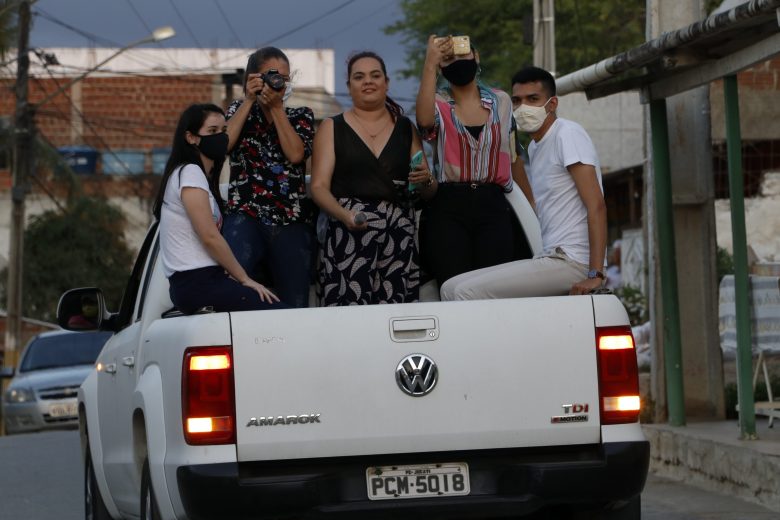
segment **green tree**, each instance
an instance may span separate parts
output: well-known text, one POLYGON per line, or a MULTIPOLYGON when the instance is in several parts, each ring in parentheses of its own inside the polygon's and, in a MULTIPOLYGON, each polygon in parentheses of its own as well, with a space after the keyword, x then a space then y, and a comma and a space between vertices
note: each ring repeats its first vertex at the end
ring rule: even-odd
MULTIPOLYGON (((24 238, 23 315, 48 321, 55 321, 57 304, 62 293, 72 287, 97 286, 104 290, 109 308, 117 309, 131 265, 132 256, 124 239, 124 218, 121 211, 102 199, 78 196, 71 199, 63 211, 48 211, 33 218, 27 227, 24 238)), ((5 271, 0 278, 4 294, 7 275, 5 271)))
MULTIPOLYGON (((418 77, 424 61, 428 35, 468 34, 480 53, 482 78, 489 84, 508 89, 511 75, 521 67, 532 63, 533 47, 523 43, 524 18, 532 19, 532 0, 401 0, 403 18, 384 29, 387 34, 402 34, 406 50, 408 67, 401 71, 402 77, 418 77)), ((557 0, 555 4, 556 50, 557 66, 559 75, 568 73, 638 45, 645 41, 645 0, 557 0)))
POLYGON ((0 0, 0 62, 4 62, 9 58, 10 50, 17 45, 17 24, 18 0, 0 0))

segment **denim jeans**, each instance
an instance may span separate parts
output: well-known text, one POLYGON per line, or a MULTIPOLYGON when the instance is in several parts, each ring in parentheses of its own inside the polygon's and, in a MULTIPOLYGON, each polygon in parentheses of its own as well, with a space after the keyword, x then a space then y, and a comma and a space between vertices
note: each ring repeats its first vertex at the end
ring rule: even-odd
POLYGON ((262 300, 256 291, 242 285, 235 280, 229 277, 221 266, 217 265, 174 273, 169 279, 170 285, 169 293, 172 301, 180 311, 186 314, 191 314, 201 307, 210 306, 216 312, 228 312, 254 310, 283 309, 288 307, 283 303, 268 303, 262 300))
POLYGON ((314 239, 313 227, 303 223, 295 223, 284 225, 269 225, 243 213, 225 215, 222 232, 226 240, 237 260, 250 276, 253 276, 261 262, 265 262, 270 272, 272 279, 271 287, 283 302, 292 307, 308 307, 314 239))

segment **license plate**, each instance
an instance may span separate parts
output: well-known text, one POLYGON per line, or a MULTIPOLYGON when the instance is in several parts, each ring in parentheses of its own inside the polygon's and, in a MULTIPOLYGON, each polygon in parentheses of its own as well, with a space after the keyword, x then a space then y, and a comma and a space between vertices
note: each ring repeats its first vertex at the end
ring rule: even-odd
POLYGON ((469 471, 467 463, 443 463, 434 464, 369 467, 366 472, 368 499, 375 500, 468 495, 470 491, 469 471))
POLYGON ((49 410, 49 415, 54 418, 75 417, 77 416, 78 405, 76 401, 71 403, 62 403, 54 404, 50 405, 49 410))

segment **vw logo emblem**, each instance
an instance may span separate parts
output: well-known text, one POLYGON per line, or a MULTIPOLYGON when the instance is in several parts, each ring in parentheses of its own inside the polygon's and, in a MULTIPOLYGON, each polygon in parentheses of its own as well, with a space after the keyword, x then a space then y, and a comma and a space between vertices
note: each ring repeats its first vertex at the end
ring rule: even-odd
POLYGON ((432 391, 436 384, 438 379, 438 369, 434 361, 430 358, 423 354, 411 354, 402 359, 398 365, 395 372, 396 382, 403 392, 409 395, 416 397, 424 396, 432 391))

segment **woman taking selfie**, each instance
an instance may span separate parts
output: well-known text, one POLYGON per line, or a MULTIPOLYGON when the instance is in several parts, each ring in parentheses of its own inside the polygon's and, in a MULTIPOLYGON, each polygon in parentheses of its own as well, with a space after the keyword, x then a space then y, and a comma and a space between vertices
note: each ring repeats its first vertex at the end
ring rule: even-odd
POLYGON ((421 164, 411 167, 410 162, 421 148, 421 143, 410 120, 402 115, 402 108, 387 96, 389 84, 384 61, 373 52, 362 52, 352 56, 348 62, 348 88, 354 108, 321 123, 315 139, 311 188, 314 200, 329 217, 320 259, 320 273, 319 288, 322 304, 327 306, 356 304, 397 303, 417 301, 419 285, 413 201, 414 197, 432 197, 437 187, 422 154, 416 155, 421 164))
POLYGON ((292 91, 289 60, 281 50, 275 47, 264 47, 249 56, 244 79, 244 99, 232 102, 227 111, 231 173, 224 230, 224 236, 242 267, 252 275, 263 263, 269 272, 274 287, 283 302, 294 307, 308 307, 314 239, 313 225, 314 205, 306 196, 305 176, 306 160, 311 154, 314 131, 312 110, 308 107, 288 108, 285 103, 292 91))
POLYGON ((436 152, 434 169, 439 185, 436 195, 423 211, 421 219, 420 244, 423 265, 441 286, 446 280, 461 273, 514 260, 512 210, 503 193, 512 190, 511 160, 512 104, 509 96, 501 91, 485 87, 478 80, 479 56, 471 45, 461 39, 455 46, 452 37, 437 38, 430 36, 416 106, 417 124, 424 140, 431 142, 436 152), (447 87, 437 93, 436 86, 438 73, 447 80, 447 87))
POLYGON ((166 165, 153 211, 159 221, 160 251, 164 271, 169 280, 171 300, 182 313, 190 314, 203 307, 211 307, 217 312, 282 308, 277 297, 262 285, 251 279, 237 261, 220 233, 222 220, 217 193, 218 174, 224 161, 228 143, 224 113, 219 107, 211 104, 197 104, 189 107, 182 113, 174 136, 171 154, 166 165))

